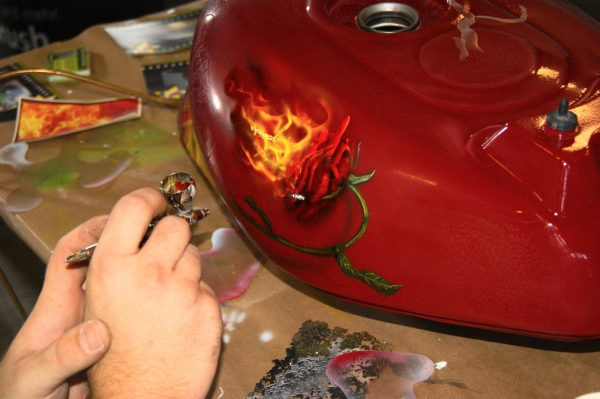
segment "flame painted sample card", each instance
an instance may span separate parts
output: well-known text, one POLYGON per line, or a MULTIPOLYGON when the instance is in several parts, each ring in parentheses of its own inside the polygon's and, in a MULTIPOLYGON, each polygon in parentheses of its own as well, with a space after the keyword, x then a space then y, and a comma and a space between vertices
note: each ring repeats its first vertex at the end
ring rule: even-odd
POLYGON ((106 31, 126 53, 139 56, 143 55, 167 53, 172 52, 191 47, 195 29, 201 10, 196 10, 191 12, 166 19, 154 21, 106 27, 106 31))
POLYGON ((46 100, 22 98, 20 101, 15 131, 14 142, 33 141, 51 138, 137 118, 141 117, 141 100, 137 98, 114 99, 91 102, 73 101, 46 100))
MULTIPOLYGON (((23 75, 0 80, 0 121, 7 121, 15 118, 17 113, 17 108, 19 103, 19 99, 28 97, 35 98, 46 98, 53 97, 56 95, 44 86, 30 75, 23 75)), ((14 63, 0 68, 0 74, 22 69, 18 63, 14 63)))
POLYGON ((141 66, 143 71, 149 93, 155 95, 171 99, 182 99, 187 89, 188 83, 188 74, 189 60, 178 61, 146 65, 141 66))

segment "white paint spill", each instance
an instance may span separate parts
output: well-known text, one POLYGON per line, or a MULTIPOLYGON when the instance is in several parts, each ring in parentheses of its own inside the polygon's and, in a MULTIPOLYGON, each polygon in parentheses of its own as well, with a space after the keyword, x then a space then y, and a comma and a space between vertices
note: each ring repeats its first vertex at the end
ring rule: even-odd
POLYGON ((272 332, 268 331, 265 331, 260 334, 259 339, 262 342, 268 342, 272 340, 274 336, 272 332))
POLYGON ((574 399, 600 399, 600 392, 594 392, 596 393, 591 393, 580 396, 574 399))
POLYGON ((223 308, 222 315, 223 320, 224 324, 225 331, 235 331, 236 325, 242 323, 246 317, 246 313, 239 311, 235 309, 231 309, 227 312, 223 308))
POLYGON ((238 323, 238 324, 244 321, 246 317, 246 313, 244 312, 240 312, 235 319, 236 323, 238 323))
POLYGON ((445 361, 441 361, 436 363, 435 364, 435 368, 439 370, 447 366, 447 362, 445 361))

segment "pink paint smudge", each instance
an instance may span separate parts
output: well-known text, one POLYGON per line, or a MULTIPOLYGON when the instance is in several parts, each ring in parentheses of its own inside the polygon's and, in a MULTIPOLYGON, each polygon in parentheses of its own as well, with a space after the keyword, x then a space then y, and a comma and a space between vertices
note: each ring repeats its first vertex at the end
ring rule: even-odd
POLYGON ((260 263, 246 244, 235 230, 231 228, 220 228, 213 232, 212 239, 213 248, 210 251, 201 253, 202 263, 202 277, 215 292, 219 301, 226 301, 234 299, 243 294, 249 286, 252 278, 256 274, 260 267, 260 263))
POLYGON ((341 389, 348 399, 356 399, 375 398, 379 399, 394 398, 416 399, 413 390, 413 384, 429 379, 434 370, 434 364, 430 359, 422 355, 397 352, 379 351, 356 351, 338 355, 329 362, 326 369, 326 375, 333 383, 341 389), (367 385, 366 389, 357 391, 355 387, 367 385), (373 382, 379 381, 379 385, 373 382))

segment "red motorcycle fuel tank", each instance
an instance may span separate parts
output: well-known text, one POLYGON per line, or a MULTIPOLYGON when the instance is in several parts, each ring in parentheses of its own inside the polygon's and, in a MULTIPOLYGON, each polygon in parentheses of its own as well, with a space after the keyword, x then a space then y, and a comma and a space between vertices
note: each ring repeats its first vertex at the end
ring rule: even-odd
POLYGON ((380 3, 370 0, 211 0, 199 20, 190 62, 189 106, 203 155, 216 186, 246 233, 271 261, 294 276, 330 294, 360 304, 445 322, 557 339, 577 340, 600 337, 600 50, 600 25, 561 0, 403 0, 399 3, 380 3))

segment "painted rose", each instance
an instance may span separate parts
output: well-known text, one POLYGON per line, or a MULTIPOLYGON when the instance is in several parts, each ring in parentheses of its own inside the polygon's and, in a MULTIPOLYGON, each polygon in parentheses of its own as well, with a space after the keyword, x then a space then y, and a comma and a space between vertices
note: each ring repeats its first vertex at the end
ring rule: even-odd
POLYGON ((309 220, 320 210, 332 204, 343 191, 343 183, 348 178, 353 167, 353 159, 347 139, 342 138, 351 118, 346 117, 341 123, 337 130, 331 132, 324 130, 315 135, 309 146, 300 154, 288 168, 282 181, 284 188, 284 200, 288 208, 298 212, 298 220, 309 220))
POLYGON ((287 87, 281 91, 270 90, 265 78, 267 74, 259 68, 238 68, 230 73, 225 84, 225 92, 237 102, 230 120, 235 127, 241 155, 247 165, 259 173, 268 181, 273 182, 275 195, 282 197, 287 208, 296 213, 298 219, 302 221, 309 220, 321 210, 333 204, 343 190, 345 181, 350 176, 354 161, 347 139, 342 138, 350 121, 349 115, 340 121, 332 121, 334 113, 320 97, 292 87, 287 87))

